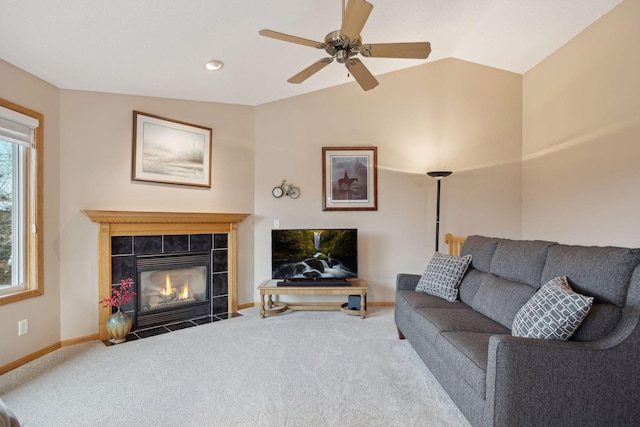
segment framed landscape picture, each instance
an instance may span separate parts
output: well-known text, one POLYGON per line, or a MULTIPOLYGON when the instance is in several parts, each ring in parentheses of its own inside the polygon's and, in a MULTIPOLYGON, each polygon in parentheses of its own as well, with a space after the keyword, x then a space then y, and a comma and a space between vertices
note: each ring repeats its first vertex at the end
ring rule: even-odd
POLYGON ((323 211, 336 211, 377 210, 377 147, 322 147, 323 159, 322 167, 323 179, 323 211))
POLYGON ((132 180, 202 187, 211 188, 212 129, 205 127, 135 111, 133 111, 133 141, 132 180))

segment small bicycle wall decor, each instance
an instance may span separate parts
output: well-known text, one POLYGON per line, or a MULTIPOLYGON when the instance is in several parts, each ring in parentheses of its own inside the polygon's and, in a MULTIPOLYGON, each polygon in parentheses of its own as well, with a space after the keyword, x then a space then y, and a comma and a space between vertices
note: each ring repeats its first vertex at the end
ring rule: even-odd
POLYGON ((279 186, 274 187, 272 191, 272 195, 276 198, 280 198, 284 195, 291 197, 293 199, 297 199, 300 195, 300 190, 292 184, 287 184, 285 179, 279 186))

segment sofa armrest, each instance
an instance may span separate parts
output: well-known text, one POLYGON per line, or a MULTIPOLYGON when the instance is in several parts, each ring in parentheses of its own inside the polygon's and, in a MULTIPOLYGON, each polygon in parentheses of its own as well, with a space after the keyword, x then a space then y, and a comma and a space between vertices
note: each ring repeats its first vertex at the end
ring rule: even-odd
POLYGON ((629 342, 609 348, 597 342, 556 341, 521 338, 508 335, 495 335, 490 338, 487 371, 487 397, 494 409, 494 422, 496 426, 559 425, 626 425, 640 416, 640 410, 635 402, 640 400, 640 370, 637 366, 634 345, 629 342))
POLYGON ((396 282, 396 291, 403 290, 415 290, 417 284, 421 276, 422 275, 412 274, 401 273, 397 275, 396 282))

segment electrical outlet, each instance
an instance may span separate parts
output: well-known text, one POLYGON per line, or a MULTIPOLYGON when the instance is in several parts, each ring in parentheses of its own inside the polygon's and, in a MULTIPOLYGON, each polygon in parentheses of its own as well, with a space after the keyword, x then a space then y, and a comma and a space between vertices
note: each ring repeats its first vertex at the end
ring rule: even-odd
POLYGON ((25 319, 18 322, 18 335, 20 336, 24 335, 28 333, 28 319, 25 319))
POLYGON ((278 219, 275 219, 274 222, 274 229, 279 229, 280 227, 280 223, 278 219))

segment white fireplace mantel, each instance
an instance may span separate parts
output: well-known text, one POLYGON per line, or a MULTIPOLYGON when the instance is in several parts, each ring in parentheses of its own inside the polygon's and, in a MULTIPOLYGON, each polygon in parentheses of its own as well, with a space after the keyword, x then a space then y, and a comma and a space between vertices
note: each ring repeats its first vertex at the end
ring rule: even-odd
MULTIPOLYGON (((237 312, 237 225, 250 215, 242 213, 171 212, 118 211, 113 210, 85 210, 81 211, 92 221, 99 224, 99 242, 98 255, 99 269, 98 288, 99 300, 111 297, 111 240, 113 236, 169 234, 193 234, 228 233, 228 254, 229 258, 228 283, 229 288, 228 305, 229 314, 237 312)), ((105 325, 107 318, 111 313, 109 307, 105 308, 101 307, 99 311, 99 336, 102 341, 109 338, 105 325)))

